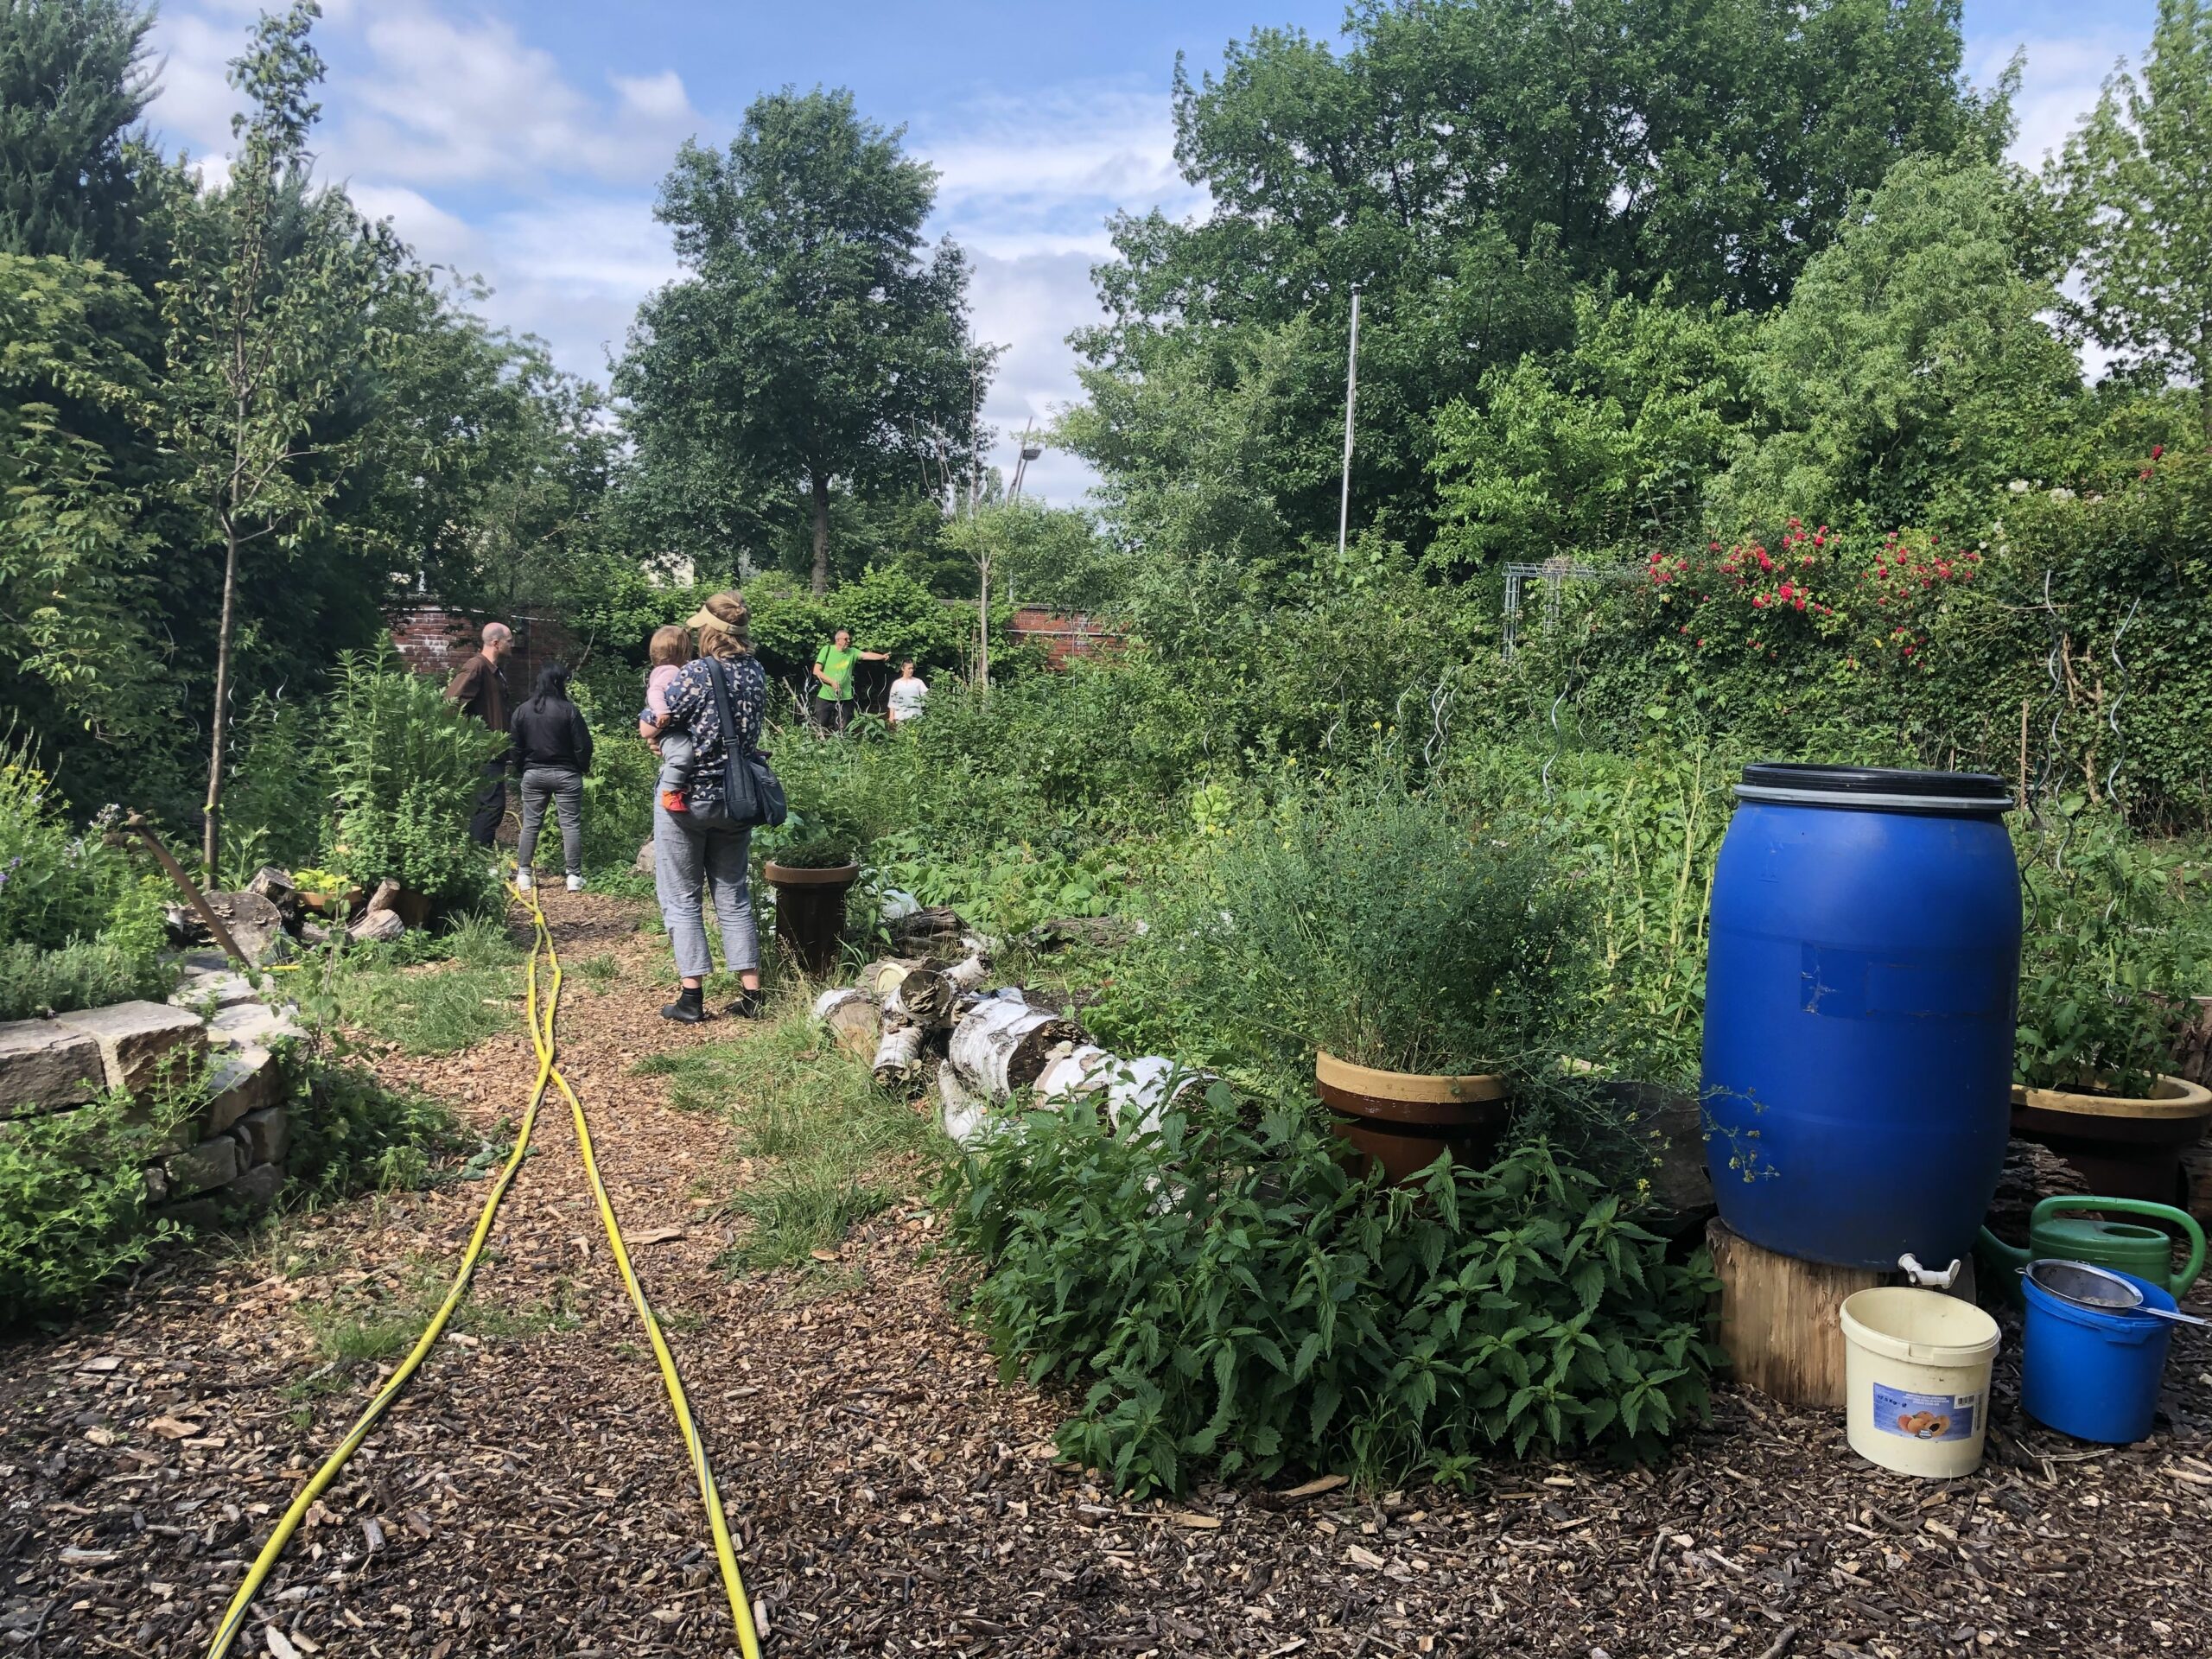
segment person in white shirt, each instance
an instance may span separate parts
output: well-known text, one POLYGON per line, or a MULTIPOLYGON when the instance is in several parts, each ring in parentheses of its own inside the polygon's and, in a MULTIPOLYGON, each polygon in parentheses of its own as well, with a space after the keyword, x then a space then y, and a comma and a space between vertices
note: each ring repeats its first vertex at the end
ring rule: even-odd
POLYGON ((914 661, 904 658, 900 664, 900 674, 889 689, 887 709, 889 721, 893 727, 918 721, 922 717, 929 692, 929 686, 916 675, 914 661))

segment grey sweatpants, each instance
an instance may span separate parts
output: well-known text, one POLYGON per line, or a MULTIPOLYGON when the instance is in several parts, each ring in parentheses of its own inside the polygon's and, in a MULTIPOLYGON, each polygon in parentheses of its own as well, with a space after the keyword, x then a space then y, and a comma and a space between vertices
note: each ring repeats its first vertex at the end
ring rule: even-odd
POLYGON ((581 774, 571 767, 526 767, 522 777, 522 825, 517 849, 517 863, 522 869, 531 869, 532 855, 550 799, 556 809, 567 874, 582 874, 581 806, 581 774))
POLYGON ((757 969, 760 960, 749 893, 749 829, 722 825, 703 827, 685 822, 689 815, 673 815, 657 803, 652 814, 656 892, 681 978, 702 978, 713 971, 713 959, 702 915, 702 899, 709 887, 728 966, 734 972, 757 969))

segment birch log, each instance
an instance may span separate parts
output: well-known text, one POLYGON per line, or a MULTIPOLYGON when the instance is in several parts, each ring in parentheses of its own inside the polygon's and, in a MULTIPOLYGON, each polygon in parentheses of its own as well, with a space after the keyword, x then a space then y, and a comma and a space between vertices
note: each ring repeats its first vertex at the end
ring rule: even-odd
POLYGON ((962 1018, 949 1039, 948 1055, 966 1085, 995 1101, 1035 1082, 1056 1046, 1080 1041, 1081 1030, 1070 1020, 1035 1010, 1021 1001, 994 996, 984 1000, 962 1018))
POLYGON ((861 990, 839 988, 823 993, 813 1005, 813 1016, 830 1028, 837 1045, 849 1053, 864 1058, 874 1053, 881 1034, 881 1018, 874 1003, 861 990))
POLYGON ((908 972, 886 1001, 887 1016, 894 1000, 898 1007, 899 1017, 926 1031, 939 1030, 952 1025, 960 991, 947 971, 920 966, 908 972))
POLYGON ((919 1079, 922 1072, 922 1033, 916 1027, 906 1027, 884 1031, 876 1049, 871 1069, 876 1083, 887 1088, 910 1086, 919 1079))
POLYGON ((919 958, 885 958, 872 962, 861 969, 856 980, 856 988, 879 1002, 895 989, 908 972, 921 965, 919 958))
POLYGON ((1070 1102, 1084 1096, 1102 1096, 1109 1121, 1119 1128, 1133 1119, 1140 1130, 1155 1129, 1166 1111, 1190 1089, 1214 1081, 1211 1074, 1184 1067, 1165 1057, 1149 1056, 1126 1060, 1093 1046, 1082 1045, 1053 1057, 1036 1080, 1035 1091, 1040 1102, 1070 1102))
POLYGON ((962 1081, 957 1070, 949 1059, 938 1062, 938 1087, 940 1103, 940 1125, 944 1134, 958 1144, 969 1144, 982 1137, 989 1124, 989 1101, 969 1091, 962 1081))

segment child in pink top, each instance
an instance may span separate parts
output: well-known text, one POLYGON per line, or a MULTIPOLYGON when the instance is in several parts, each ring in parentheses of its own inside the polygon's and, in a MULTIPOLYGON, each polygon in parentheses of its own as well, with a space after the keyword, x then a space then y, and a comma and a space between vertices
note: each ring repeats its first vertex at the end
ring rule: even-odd
POLYGON ((677 624, 656 629, 649 645, 650 669, 646 683, 646 707, 639 720, 641 726, 654 728, 656 746, 663 760, 658 784, 660 804, 671 813, 688 810, 683 797, 691 774, 694 748, 689 734, 661 732, 668 710, 668 692, 683 664, 693 656, 690 632, 677 624))

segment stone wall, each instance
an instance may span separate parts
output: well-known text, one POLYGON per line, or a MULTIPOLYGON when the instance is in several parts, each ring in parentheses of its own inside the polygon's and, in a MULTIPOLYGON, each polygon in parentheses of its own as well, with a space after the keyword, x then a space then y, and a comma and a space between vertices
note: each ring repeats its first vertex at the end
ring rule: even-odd
POLYGON ((110 1090, 125 1091, 143 1106, 187 1077, 198 1078, 192 1110, 168 1136, 161 1154, 143 1166, 150 1211, 198 1226, 213 1225, 228 1211, 263 1207, 274 1198, 286 1179, 291 1126, 285 1077, 274 1047, 301 1034, 289 1007, 275 1007, 219 953, 186 957, 184 982, 167 1002, 134 1001, 39 1020, 0 1023, 0 1122, 78 1110, 110 1090))

